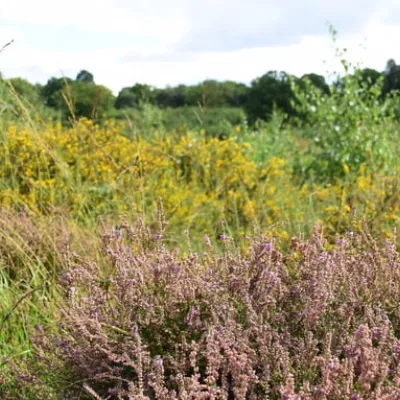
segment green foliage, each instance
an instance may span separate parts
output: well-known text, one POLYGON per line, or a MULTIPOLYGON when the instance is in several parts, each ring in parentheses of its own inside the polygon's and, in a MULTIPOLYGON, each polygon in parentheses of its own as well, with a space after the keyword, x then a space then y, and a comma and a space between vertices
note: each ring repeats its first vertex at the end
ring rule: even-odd
POLYGON ((215 80, 206 80, 200 84, 187 89, 186 104, 196 106, 200 105, 204 107, 221 107, 234 106, 239 107, 244 106, 247 100, 248 88, 246 85, 231 81, 219 82, 215 80))
POLYGON ((57 121, 58 117, 58 113, 53 109, 46 107, 40 95, 41 89, 39 85, 33 85, 21 78, 14 78, 6 80, 0 78, 0 126, 3 127, 10 123, 14 123, 15 121, 24 122, 31 124, 34 117, 37 117, 40 113, 40 117, 44 119, 51 118, 57 121))
POLYGON ((108 113, 113 106, 115 98, 110 89, 109 89, 104 86, 86 82, 82 82, 74 82, 71 87, 71 97, 73 104, 74 113, 76 117, 84 117, 91 118, 96 115, 102 115, 108 113))
POLYGON ((300 78, 299 83, 301 85, 303 81, 308 81, 316 87, 320 89, 324 94, 328 94, 330 93, 330 89, 324 77, 321 75, 313 73, 308 73, 310 74, 305 74, 300 78))
MULTIPOLYGON (((268 122, 260 119, 250 128, 244 129, 238 137, 238 141, 249 143, 252 149, 252 159, 259 165, 263 165, 269 160, 274 157, 284 159, 289 161, 293 159, 297 145, 297 137, 286 123, 287 116, 275 106, 268 122)), ((246 127, 246 123, 241 125, 246 127)))
POLYGON ((190 106, 175 108, 171 107, 165 108, 160 108, 147 103, 143 103, 135 108, 128 108, 117 110, 109 113, 110 117, 120 120, 128 120, 135 131, 148 138, 156 130, 165 130, 169 131, 176 130, 182 130, 182 132, 186 129, 193 131, 204 130, 208 135, 216 137, 225 138, 231 135, 235 126, 244 124, 246 120, 246 116, 243 109, 236 107, 221 107, 205 108, 190 106))
POLYGON ((119 93, 115 102, 115 106, 117 109, 138 107, 143 102, 154 104, 155 94, 154 90, 151 86, 144 84, 140 84, 138 83, 131 87, 126 87, 122 89, 119 93))
POLYGON ((96 116, 101 116, 107 113, 112 109, 115 99, 114 95, 112 94, 111 90, 101 85, 97 85, 93 83, 81 81, 75 81, 65 85, 51 96, 52 102, 56 105, 55 108, 60 109, 64 117, 68 117, 73 116, 77 118, 81 117, 92 118, 96 116))
POLYGON ((165 109, 163 119, 165 128, 169 130, 182 126, 186 126, 189 130, 199 130, 204 129, 205 131, 213 136, 217 136, 220 134, 228 134, 228 130, 231 130, 233 126, 240 125, 246 118, 243 109, 235 107, 216 107, 210 108, 188 107, 177 109, 165 109))
POLYGON ((187 103, 187 87, 184 85, 179 85, 176 87, 167 87, 164 89, 156 89, 156 102, 158 106, 163 108, 168 107, 176 108, 179 107, 184 107, 187 103))
POLYGON ((135 106, 137 107, 124 108, 113 110, 108 113, 109 117, 114 118, 112 119, 127 121, 129 130, 127 134, 128 136, 140 134, 141 136, 148 137, 152 136, 154 132, 164 128, 163 123, 163 110, 147 102, 141 102, 135 106))
POLYGON ((264 75, 254 80, 251 85, 248 96, 248 100, 246 106, 246 111, 250 122, 253 123, 258 119, 269 119, 275 106, 286 114, 290 116, 294 115, 294 111, 292 103, 293 95, 289 75, 284 72, 270 71, 264 75))
MULTIPOLYGON (((198 112, 186 111, 183 107, 192 107, 225 110, 243 108, 251 125, 259 119, 267 121, 272 117, 274 107, 286 115, 286 120, 296 118, 307 118, 301 106, 295 104, 296 100, 290 81, 296 81, 296 85, 304 92, 308 91, 307 81, 329 98, 331 91, 345 93, 344 85, 349 85, 349 77, 338 76, 329 86, 324 76, 314 73, 306 73, 299 79, 284 72, 270 71, 254 80, 250 87, 245 84, 232 81, 220 81, 209 79, 195 85, 181 85, 163 88, 156 88, 146 84, 137 83, 132 86, 122 88, 114 102, 110 101, 113 97, 110 90, 95 83, 93 74, 86 70, 82 70, 77 74, 76 79, 52 77, 44 86, 34 85, 20 78, 14 78, 10 80, 19 96, 36 107, 44 105, 50 109, 56 110, 66 122, 73 114, 77 117, 83 116, 90 118, 105 114, 122 118, 124 114, 132 114, 131 108, 141 109, 144 103, 164 109, 182 108, 175 117, 169 118, 174 113, 166 112, 167 120, 162 122, 170 129, 177 128, 188 119, 188 126, 203 127, 203 117, 198 118, 198 112), (125 111, 116 113, 115 109, 125 111), (178 123, 173 125, 174 119, 178 123)), ((380 86, 380 95, 382 99, 400 88, 400 69, 393 60, 389 60, 383 73, 370 68, 358 69, 356 78, 365 89, 378 85, 383 79, 383 85, 380 86)), ((232 124, 232 117, 222 118, 216 112, 218 120, 224 120, 232 124)), ((396 117, 400 117, 400 108, 397 106, 396 117)), ((158 122, 146 125, 161 126, 158 122)), ((343 54, 338 54, 343 61, 343 54)), ((347 76, 351 71, 344 71, 347 76)), ((219 121, 212 126, 220 125, 219 121)), ((205 130, 209 125, 205 123, 205 130)))
POLYGON ((85 69, 78 73, 75 81, 69 78, 58 78, 52 77, 41 90, 41 94, 44 99, 47 106, 56 109, 60 111, 64 119, 72 116, 77 118, 82 117, 91 118, 103 115, 111 111, 114 105, 115 98, 111 90, 104 86, 95 84, 93 75, 85 69))
POLYGON ((155 104, 163 108, 170 107, 172 108, 188 106, 214 107, 243 107, 246 103, 249 88, 244 84, 231 81, 220 82, 215 80, 208 80, 193 86, 180 85, 176 87, 168 87, 164 89, 155 89, 155 104))
POLYGON ((330 180, 343 177, 347 169, 358 170, 360 166, 366 163, 371 167, 379 169, 385 166, 389 167, 391 161, 395 155, 391 140, 391 127, 394 120, 394 107, 393 100, 389 97, 382 99, 382 79, 366 70, 355 69, 350 75, 351 65, 344 61, 343 65, 347 75, 337 80, 338 84, 332 85, 330 95, 322 92, 306 78, 300 86, 294 79, 291 87, 296 96, 293 106, 300 116, 301 136, 309 142, 307 148, 302 156, 311 156, 308 165, 303 165, 300 171, 296 171, 306 178, 311 175, 317 180, 330 180), (366 75, 371 76, 366 80, 366 75))
POLYGON ((136 94, 131 91, 131 88, 123 88, 119 93, 116 99, 115 106, 117 109, 130 108, 136 107, 138 104, 138 100, 136 94))
POLYGON ((89 72, 85 70, 82 70, 77 74, 76 81, 81 82, 94 83, 94 75, 89 72))
POLYGON ((41 92, 42 96, 45 100, 45 103, 48 107, 61 109, 60 108, 62 104, 61 99, 63 99, 59 95, 60 91, 67 86, 72 84, 72 79, 68 78, 61 78, 51 77, 48 81, 42 88, 41 92))
POLYGON ((385 79, 383 89, 383 93, 386 94, 392 91, 399 90, 400 90, 400 68, 393 59, 389 59, 387 63, 385 70, 385 79))
POLYGON ((372 86, 379 83, 379 81, 383 79, 384 75, 374 69, 368 68, 362 68, 364 69, 359 69, 358 73, 361 80, 366 83, 368 87, 372 86))
POLYGON ((12 85, 12 86, 17 94, 22 98, 32 105, 41 103, 41 85, 34 85, 24 79, 18 77, 16 78, 12 78, 7 81, 12 85))

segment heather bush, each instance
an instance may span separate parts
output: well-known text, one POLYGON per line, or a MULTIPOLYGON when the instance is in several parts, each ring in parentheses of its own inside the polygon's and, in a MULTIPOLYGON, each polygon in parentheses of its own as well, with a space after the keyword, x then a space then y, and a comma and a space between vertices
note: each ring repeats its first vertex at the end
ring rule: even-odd
POLYGON ((107 268, 100 268, 96 262, 85 261, 77 254, 69 256, 67 272, 59 279, 67 300, 61 311, 61 320, 55 333, 41 326, 34 339, 37 359, 63 371, 63 380, 56 382, 56 388, 70 398, 81 398, 83 391, 94 398, 165 399, 400 399, 399 329, 400 273, 399 254, 391 241, 375 241, 368 233, 356 234, 349 232, 332 246, 325 240, 317 226, 309 240, 293 237, 289 248, 283 252, 277 239, 260 236, 249 238, 249 250, 245 253, 238 250, 231 238, 223 236, 220 252, 206 236, 203 253, 180 254, 178 249, 169 252, 164 245, 161 234, 154 234, 139 221, 135 227, 125 225, 103 235, 104 255, 108 261, 107 268))

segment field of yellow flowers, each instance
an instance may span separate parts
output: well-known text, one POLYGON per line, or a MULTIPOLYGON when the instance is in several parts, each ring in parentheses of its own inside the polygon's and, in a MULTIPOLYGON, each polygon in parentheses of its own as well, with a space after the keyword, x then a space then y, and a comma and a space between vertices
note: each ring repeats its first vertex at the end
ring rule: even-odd
POLYGON ((399 170, 392 169, 390 174, 373 171, 365 163, 355 171, 350 171, 348 165, 343 165, 344 178, 326 183, 300 182, 294 174, 289 152, 286 159, 270 152, 261 161, 256 159, 257 145, 240 137, 240 126, 235 128, 232 136, 225 140, 209 137, 203 132, 190 132, 183 130, 168 132, 156 132, 149 138, 137 135, 128 135, 125 125, 110 120, 98 125, 92 121, 83 119, 68 127, 53 123, 42 124, 32 128, 11 125, 0 133, 0 205, 18 210, 29 209, 32 213, 47 215, 57 211, 62 212, 79 221, 95 220, 102 216, 112 217, 116 223, 141 217, 150 225, 158 223, 161 211, 168 224, 165 228, 166 237, 173 241, 189 232, 192 237, 200 237, 205 234, 217 239, 223 233, 237 238, 256 232, 275 234, 284 238, 299 232, 309 233, 315 224, 321 225, 328 235, 367 226, 370 230, 390 234, 399 216, 399 170))

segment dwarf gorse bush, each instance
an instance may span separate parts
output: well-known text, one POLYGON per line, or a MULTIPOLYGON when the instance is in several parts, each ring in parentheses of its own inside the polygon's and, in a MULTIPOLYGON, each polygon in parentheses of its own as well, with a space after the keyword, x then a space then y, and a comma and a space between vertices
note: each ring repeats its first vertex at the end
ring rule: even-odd
POLYGON ((108 261, 108 268, 99 268, 97 263, 82 259, 78 254, 68 256, 68 270, 59 279, 67 300, 62 308, 58 332, 43 326, 39 327, 34 340, 37 363, 30 364, 33 375, 46 363, 56 371, 62 371, 63 380, 52 382, 68 398, 77 398, 83 391, 99 398, 118 399, 398 399, 400 395, 400 342, 398 335, 400 324, 400 260, 394 244, 389 241, 376 241, 368 233, 356 234, 349 232, 330 247, 317 226, 309 240, 293 237, 289 248, 283 252, 275 239, 261 236, 249 238, 250 245, 247 253, 240 252, 230 237, 223 237, 220 251, 205 237, 204 252, 185 254, 165 249, 161 234, 154 233, 139 221, 136 226, 124 225, 103 235, 104 255, 108 261))
MULTIPOLYGON (((356 168, 355 164, 340 165, 340 181, 337 174, 321 168, 318 173, 319 181, 311 176, 305 178, 311 165, 328 162, 305 138, 299 138, 297 129, 286 127, 277 114, 269 124, 261 125, 253 132, 246 126, 238 126, 235 135, 224 140, 208 136, 204 131, 192 132, 185 129, 170 132, 158 131, 149 139, 140 135, 126 136, 126 125, 112 120, 97 123, 83 119, 68 128, 52 122, 38 123, 37 128, 28 127, 12 124, 0 132, 0 204, 11 210, 29 210, 36 214, 64 213, 83 224, 94 223, 100 217, 119 219, 124 215, 134 219, 140 214, 150 224, 157 224, 156 209, 160 198, 170 225, 167 229, 171 241, 179 241, 188 228, 197 242, 205 232, 215 238, 226 231, 237 238, 253 232, 255 227, 263 232, 280 230, 283 235, 293 234, 299 231, 310 232, 315 222, 320 222, 333 234, 340 231, 357 229, 362 218, 371 221, 369 229, 388 233, 397 220, 399 167, 394 164, 388 169, 379 170, 374 163, 364 162, 356 168), (326 183, 327 174, 331 174, 330 183, 326 183), (218 221, 224 221, 223 230, 218 221), (356 210, 357 222, 352 211, 356 210)), ((384 123, 382 129, 390 129, 384 123)))

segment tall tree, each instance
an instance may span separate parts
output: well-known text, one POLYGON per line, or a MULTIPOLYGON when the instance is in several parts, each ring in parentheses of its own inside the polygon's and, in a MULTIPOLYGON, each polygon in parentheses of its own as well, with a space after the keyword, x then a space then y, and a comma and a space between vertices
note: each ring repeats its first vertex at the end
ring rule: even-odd
POLYGON ((80 117, 93 118, 105 114, 111 110, 115 102, 115 98, 111 90, 101 85, 96 85, 90 82, 82 82, 78 81, 73 83, 71 87, 71 94, 75 116, 80 117))
POLYGON ((97 85, 91 82, 79 81, 74 81, 70 80, 66 82, 62 79, 52 78, 44 88, 44 92, 50 95, 47 99, 47 104, 51 107, 61 110, 65 117, 70 116, 72 111, 76 117, 93 118, 109 112, 112 108, 115 102, 115 98, 111 90, 101 85, 97 85))
POLYGON ((118 95, 115 104, 116 109, 125 108, 136 107, 143 102, 147 102, 153 104, 155 103, 155 97, 156 93, 153 87, 146 84, 138 83, 131 87, 126 87, 121 90, 118 95))
POLYGON ((63 102, 62 97, 58 95, 60 91, 67 86, 72 84, 73 80, 69 78, 61 78, 51 77, 47 82, 41 89, 41 94, 44 99, 46 105, 53 108, 61 108, 63 102))
POLYGON ((76 81, 81 82, 94 83, 94 75, 86 70, 82 70, 77 74, 76 81))
POLYGON ((305 74, 300 78, 299 83, 301 86, 301 82, 307 80, 311 82, 314 86, 320 89, 323 93, 328 94, 330 93, 330 90, 328 84, 327 84, 324 76, 314 73, 307 73, 309 74, 305 74))
POLYGON ((368 88, 369 88, 377 83, 384 75, 378 71, 374 69, 370 68, 365 68, 358 71, 360 78, 368 88))
POLYGON ((170 107, 175 108, 182 107, 188 105, 187 98, 187 87, 184 85, 180 85, 176 87, 167 87, 163 89, 156 89, 155 94, 156 104, 160 107, 170 107))
POLYGON ((393 59, 389 59, 386 65, 386 67, 384 73, 385 77, 383 89, 383 94, 386 94, 394 90, 400 90, 400 68, 393 59))
POLYGON ((244 107, 247 101, 248 97, 249 88, 247 85, 233 81, 226 81, 222 82, 224 97, 225 97, 226 105, 237 107, 244 107))
POLYGON ((248 96, 248 100, 245 108, 250 122, 255 122, 258 118, 266 120, 271 116, 274 106, 290 116, 294 115, 294 110, 291 104, 294 97, 290 84, 289 75, 284 72, 270 71, 262 76, 252 81, 248 96))
POLYGON ((12 86, 19 96, 23 98, 33 105, 36 105, 43 102, 41 98, 41 85, 35 85, 22 78, 16 77, 17 78, 12 78, 8 80, 8 81, 12 86))

